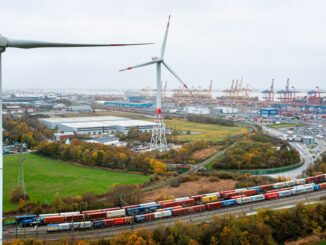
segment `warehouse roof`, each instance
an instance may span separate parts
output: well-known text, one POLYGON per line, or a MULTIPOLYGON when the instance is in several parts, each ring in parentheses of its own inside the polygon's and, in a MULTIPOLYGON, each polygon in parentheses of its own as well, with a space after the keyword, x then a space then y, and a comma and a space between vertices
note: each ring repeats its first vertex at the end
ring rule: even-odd
POLYGON ((86 122, 96 122, 105 121, 130 120, 132 119, 122 117, 110 116, 94 116, 92 117, 61 117, 45 118, 39 119, 42 121, 50 122, 55 123, 61 123, 86 122))

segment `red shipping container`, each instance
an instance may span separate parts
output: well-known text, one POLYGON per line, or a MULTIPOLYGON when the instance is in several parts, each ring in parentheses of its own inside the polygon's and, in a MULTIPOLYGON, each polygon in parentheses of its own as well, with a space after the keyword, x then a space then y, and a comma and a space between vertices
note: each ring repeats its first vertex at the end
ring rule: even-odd
POLYGON ((248 196, 249 196, 257 194, 257 191, 253 189, 251 190, 246 190, 241 193, 245 195, 248 196))
POLYGON ((206 204, 206 208, 207 210, 211 210, 215 209, 220 208, 222 207, 222 203, 220 202, 211 202, 213 203, 208 203, 206 204))
POLYGON ((267 193, 280 192, 278 191, 290 190, 290 188, 283 188, 279 189, 267 191, 267 193))
POLYGON ((180 204, 182 206, 190 206, 195 204, 195 200, 193 199, 186 199, 188 200, 181 201, 180 204))
POLYGON ((90 220, 101 219, 106 218, 106 212, 96 212, 94 213, 89 213, 85 214, 85 218, 86 220, 90 220))
POLYGON ((231 196, 233 197, 230 199, 235 199, 239 198, 243 197, 242 198, 247 196, 245 195, 235 195, 237 196, 231 196))
POLYGON ((112 226, 113 224, 113 219, 106 219, 104 220, 103 220, 105 224, 106 227, 112 226))
MULTIPOLYGON (((126 206, 121 207, 125 209, 130 208, 139 207, 139 205, 129 205, 127 206, 126 206)), ((118 207, 118 209, 119 209, 119 208, 118 207)))
POLYGON ((65 216, 64 219, 66 222, 76 222, 83 221, 84 219, 84 214, 77 214, 79 215, 65 216))
POLYGON ((201 195, 199 195, 191 196, 192 200, 193 198, 195 202, 196 201, 201 200, 201 197, 206 196, 203 194, 201 195))
POLYGON ((315 177, 310 177, 306 178, 306 183, 316 182, 317 178, 314 176, 315 177))
POLYGON ((144 215, 145 217, 145 221, 150 221, 154 220, 155 217, 153 213, 149 213, 144 215))
POLYGON ((326 183, 322 183, 320 184, 319 184, 321 189, 326 189, 326 183))
POLYGON ((174 209, 172 211, 173 216, 177 216, 189 214, 190 212, 190 208, 188 207, 184 208, 174 209))
POLYGON ((103 212, 103 210, 99 209, 97 210, 89 210, 81 211, 82 214, 96 213, 103 212))
POLYGON ((50 217, 45 217, 44 219, 44 223, 47 224, 63 223, 65 220, 63 216, 48 216, 50 217))
POLYGON ((191 211, 194 212, 201 212, 206 210, 206 208, 205 204, 201 204, 203 205, 198 205, 190 207, 189 206, 190 209, 190 213, 191 211))
POLYGON ((131 217, 123 217, 119 218, 114 218, 113 221, 113 225, 117 225, 130 224, 131 222, 131 217))
POLYGON ((100 210, 105 212, 108 211, 112 211, 120 209, 119 207, 114 207, 112 208, 108 208, 100 210))
POLYGON ((268 200, 273 199, 277 199, 279 197, 279 193, 277 192, 274 192, 270 193, 266 193, 265 195, 265 199, 268 200))
POLYGON ((267 191, 273 189, 273 185, 271 184, 267 184, 269 185, 263 185, 259 186, 261 190, 267 191))
POLYGON ((179 202, 177 201, 170 201, 172 202, 167 202, 161 203, 161 204, 163 208, 167 208, 176 206, 180 206, 179 202))

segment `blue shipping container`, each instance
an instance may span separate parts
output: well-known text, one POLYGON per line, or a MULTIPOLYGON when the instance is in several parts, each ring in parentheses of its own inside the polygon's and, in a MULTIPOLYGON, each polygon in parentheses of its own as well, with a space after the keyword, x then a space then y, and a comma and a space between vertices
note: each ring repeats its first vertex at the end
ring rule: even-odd
POLYGON ((223 208, 224 207, 229 206, 233 206, 237 204, 236 200, 234 199, 231 199, 227 200, 223 200, 222 203, 223 208))

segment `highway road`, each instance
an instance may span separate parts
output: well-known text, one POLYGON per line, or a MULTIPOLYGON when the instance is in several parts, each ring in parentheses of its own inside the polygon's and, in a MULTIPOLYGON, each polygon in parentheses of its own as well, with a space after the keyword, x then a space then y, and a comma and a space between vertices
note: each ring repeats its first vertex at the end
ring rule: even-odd
MULTIPOLYGON (((308 168, 314 161, 314 159, 312 155, 304 145, 305 144, 294 142, 290 142, 290 145, 296 149, 300 154, 304 162, 304 164, 298 168, 288 171, 280 173, 274 174, 264 175, 275 178, 279 176, 286 177, 290 177, 288 178, 294 179, 298 176, 302 174, 302 172, 308 168)), ((283 133, 279 130, 278 130, 264 126, 262 128, 264 132, 265 132, 273 136, 281 138, 283 133)), ((320 152, 322 152, 324 147, 324 145, 322 141, 318 140, 316 141, 317 145, 316 149, 321 149, 320 152)))
MULTIPOLYGON (((207 222, 215 216, 220 216, 228 214, 239 215, 248 215, 261 208, 280 208, 299 203, 300 202, 304 202, 319 201, 321 197, 326 197, 326 189, 321 191, 308 193, 305 194, 272 200, 232 207, 197 213, 185 216, 175 217, 138 224, 131 226, 121 226, 83 231, 74 231, 55 233, 46 233, 46 227, 44 226, 38 228, 38 235, 33 227, 19 230, 18 238, 30 238, 43 239, 49 241, 49 240, 70 239, 84 239, 107 238, 121 233, 131 231, 131 229, 136 229, 140 228, 145 229, 152 229, 169 226, 182 219, 185 222, 199 223, 203 222, 207 222)), ((10 227, 4 227, 4 231, 3 233, 5 241, 16 238, 16 228, 12 226, 10 227)))

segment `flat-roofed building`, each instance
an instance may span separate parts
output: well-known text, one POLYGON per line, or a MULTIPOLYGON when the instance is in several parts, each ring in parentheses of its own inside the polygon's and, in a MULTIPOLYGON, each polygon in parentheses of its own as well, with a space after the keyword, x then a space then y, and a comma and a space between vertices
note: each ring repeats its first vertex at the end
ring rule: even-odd
POLYGON ((106 134, 113 134, 117 132, 127 133, 131 128, 137 128, 143 132, 149 132, 152 130, 154 123, 140 120, 134 120, 127 118, 108 116, 102 116, 96 117, 81 117, 59 118, 46 118, 40 119, 40 122, 46 126, 51 129, 55 129, 59 131, 68 132, 73 132, 77 134, 99 135, 106 134))

